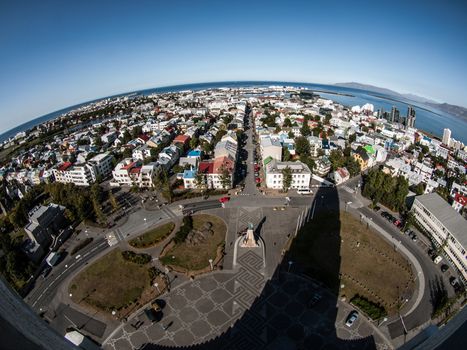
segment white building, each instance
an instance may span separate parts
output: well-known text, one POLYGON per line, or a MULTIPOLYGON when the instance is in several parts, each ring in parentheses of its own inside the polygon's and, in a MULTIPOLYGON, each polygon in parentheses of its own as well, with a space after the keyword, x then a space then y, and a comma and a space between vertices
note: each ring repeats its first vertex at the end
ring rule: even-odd
POLYGON ((139 161, 134 162, 132 158, 126 158, 117 164, 112 173, 113 179, 113 183, 119 186, 132 186, 138 182, 139 175, 141 168, 141 162, 139 161))
POLYGON ((282 147, 280 141, 275 139, 271 139, 271 137, 263 137, 262 139, 261 137, 260 147, 262 159, 264 160, 270 157, 278 161, 282 161, 282 147))
POLYGON ((349 180, 350 176, 349 172, 348 171, 345 167, 341 168, 337 168, 334 172, 331 173, 331 179, 333 179, 336 185, 338 185, 345 182, 345 181, 349 180))
POLYGON ((450 145, 451 135, 451 130, 447 128, 445 128, 443 132, 443 136, 442 140, 443 144, 444 144, 448 146, 450 145))
POLYGON ((99 177, 103 179, 110 175, 112 171, 113 167, 113 161, 114 157, 107 152, 106 153, 102 153, 95 156, 88 161, 88 164, 92 167, 91 174, 94 182, 99 177))
POLYGON ((442 247, 449 260, 454 264, 461 274, 464 280, 467 280, 467 257, 466 253, 467 245, 467 231, 465 230, 466 222, 459 213, 458 213, 436 193, 432 193, 416 197, 411 210, 412 210, 416 219, 422 228, 431 236, 432 240, 436 246, 442 247))
POLYGON ((92 171, 93 171, 92 166, 87 164, 77 165, 72 165, 69 161, 61 164, 56 168, 52 170, 55 178, 55 181, 63 183, 70 183, 74 184, 78 186, 90 186, 95 180, 92 171))
POLYGON ((295 189, 305 189, 309 190, 311 177, 311 172, 307 165, 301 162, 280 162, 274 159, 269 158, 269 159, 265 161, 266 183, 267 188, 279 189, 283 189, 283 170, 287 168, 287 167, 291 169, 292 180, 290 188, 295 189))
POLYGON ((133 150, 132 155, 133 159, 136 160, 143 160, 150 157, 151 155, 151 151, 150 147, 146 144, 143 145, 138 147, 137 147, 133 150))

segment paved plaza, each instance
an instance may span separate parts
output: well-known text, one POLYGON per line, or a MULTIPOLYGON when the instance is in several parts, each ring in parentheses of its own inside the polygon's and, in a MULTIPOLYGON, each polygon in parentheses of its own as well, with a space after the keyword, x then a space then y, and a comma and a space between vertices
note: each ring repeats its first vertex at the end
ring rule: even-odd
MULTIPOLYGON (((345 318, 350 310, 348 306, 337 302, 335 297, 311 280, 287 271, 280 263, 280 251, 287 237, 288 232, 293 233, 299 211, 290 208, 289 212, 276 212, 271 208, 239 208, 223 211, 223 217, 230 227, 241 229, 250 222, 260 226, 260 234, 266 242, 266 249, 237 247, 237 264, 226 261, 224 270, 214 272, 179 285, 164 296, 166 304, 162 321, 152 324, 142 312, 136 317, 130 320, 110 337, 104 345, 104 349, 157 349, 192 346, 196 348, 237 349, 285 348, 290 349, 325 349, 340 348, 359 349, 388 348, 382 339, 372 336, 373 328, 362 318, 350 329, 343 325, 345 318), (319 303, 311 308, 307 307, 310 298, 317 291, 323 297, 319 303), (265 251, 268 266, 264 267, 265 251)), ((235 241, 236 235, 230 232, 226 240, 235 241)), ((225 259, 234 260, 231 252, 225 259)))

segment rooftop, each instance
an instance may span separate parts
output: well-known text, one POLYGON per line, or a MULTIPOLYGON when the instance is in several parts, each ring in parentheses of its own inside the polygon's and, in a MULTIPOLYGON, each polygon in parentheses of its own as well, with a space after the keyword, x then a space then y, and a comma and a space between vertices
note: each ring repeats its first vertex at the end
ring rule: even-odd
POLYGON ((436 192, 415 197, 416 199, 442 223, 464 248, 467 248, 467 231, 465 230, 466 220, 457 212, 441 197, 436 192))

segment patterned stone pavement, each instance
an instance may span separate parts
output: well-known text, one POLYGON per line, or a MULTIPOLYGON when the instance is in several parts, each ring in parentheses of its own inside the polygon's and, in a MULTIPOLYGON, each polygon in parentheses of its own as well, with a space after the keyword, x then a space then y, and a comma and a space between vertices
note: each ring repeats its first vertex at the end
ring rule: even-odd
POLYGON ((240 253, 238 259, 238 269, 231 272, 219 271, 181 285, 170 292, 165 299, 164 318, 158 323, 151 324, 143 314, 130 321, 110 338, 103 349, 160 349, 168 347, 194 346, 199 343, 199 348, 236 349, 286 348, 291 349, 324 349, 343 348, 356 349, 387 348, 380 338, 363 338, 372 334, 372 329, 365 321, 360 320, 350 329, 342 325, 350 309, 342 304, 337 310, 335 297, 322 290, 310 280, 278 270, 271 280, 266 279, 263 268, 263 262, 260 250, 248 250, 240 253), (307 307, 309 298, 317 290, 323 295, 323 299, 311 309, 307 307), (139 320, 144 323, 137 329, 133 326, 139 320))

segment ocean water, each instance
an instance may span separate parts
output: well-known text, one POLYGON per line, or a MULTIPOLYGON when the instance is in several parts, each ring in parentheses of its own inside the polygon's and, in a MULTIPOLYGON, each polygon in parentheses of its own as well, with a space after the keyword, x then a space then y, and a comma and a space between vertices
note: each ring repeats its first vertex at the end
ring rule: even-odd
MULTIPOLYGON (((346 106, 362 105, 366 103, 370 103, 374 105, 375 109, 383 109, 389 112, 393 106, 399 109, 401 116, 406 116, 408 106, 412 105, 416 111, 416 127, 429 132, 440 137, 442 136, 444 127, 452 130, 452 137, 467 144, 467 122, 461 119, 416 102, 387 95, 378 94, 370 91, 324 84, 303 83, 268 81, 231 81, 229 82, 216 82, 170 86, 149 89, 125 93, 108 97, 114 97, 126 95, 134 93, 138 95, 147 95, 154 93, 174 92, 186 90, 200 90, 212 88, 229 87, 247 87, 276 85, 283 86, 294 86, 307 88, 311 90, 318 90, 326 92, 318 92, 323 98, 327 98, 346 106), (341 93, 347 95, 335 95, 341 93)), ((55 118, 62 114, 89 103, 103 99, 103 98, 87 102, 64 109, 39 117, 6 132, 0 136, 0 142, 9 138, 17 133, 28 129, 47 121, 55 118)))

